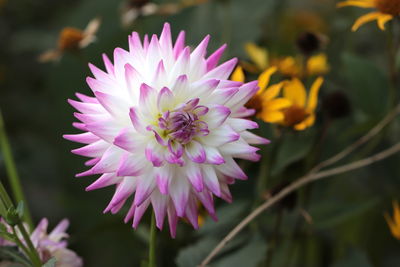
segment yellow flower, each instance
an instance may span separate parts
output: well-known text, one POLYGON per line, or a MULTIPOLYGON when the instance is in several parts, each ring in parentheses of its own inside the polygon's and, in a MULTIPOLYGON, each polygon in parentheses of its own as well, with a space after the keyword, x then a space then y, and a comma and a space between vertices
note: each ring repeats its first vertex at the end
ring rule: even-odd
POLYGON ((392 234, 396 239, 400 240, 400 207, 398 202, 397 201, 393 201, 393 211, 394 209, 393 220, 386 212, 384 215, 389 227, 392 234))
MULTIPOLYGON (((247 107, 252 108, 256 110, 256 117, 261 119, 266 122, 271 123, 276 123, 284 119, 284 115, 282 110, 290 106, 291 102, 287 99, 280 97, 278 97, 285 82, 281 82, 277 84, 272 85, 268 87, 270 80, 271 76, 277 71, 277 67, 270 67, 261 73, 258 78, 258 83, 259 89, 256 94, 252 97, 246 105, 247 107)), ((238 66, 232 75, 231 80, 237 81, 244 82, 245 78, 242 68, 238 66)))
POLYGON ((292 80, 284 85, 283 92, 283 97, 292 102, 291 106, 287 108, 283 111, 284 115, 284 119, 280 123, 285 126, 292 127, 296 130, 300 131, 305 129, 313 125, 315 121, 315 110, 317 106, 318 100, 318 93, 323 81, 323 77, 318 77, 312 85, 307 100, 307 93, 305 88, 302 82, 297 78, 292 78, 292 80))
POLYGON ((303 59, 300 57, 294 57, 290 56, 282 58, 278 58, 272 61, 271 64, 278 67, 279 72, 285 76, 294 77, 299 77, 312 76, 323 75, 329 72, 330 67, 328 63, 326 54, 322 53, 310 57, 307 61, 306 66, 306 71, 304 68, 303 59))
POLYGON ((256 44, 250 42, 245 44, 245 50, 246 52, 259 70, 264 70, 268 67, 269 63, 269 59, 268 52, 265 48, 257 46, 256 44))
POLYGON ((338 7, 351 6, 355 6, 363 8, 373 8, 377 10, 372 12, 371 12, 358 18, 352 27, 352 31, 355 31, 361 26, 368 22, 376 20, 378 26, 381 30, 385 30, 385 24, 396 16, 400 15, 400 0, 346 0, 348 1, 341 2, 337 4, 338 7))
POLYGON ((44 62, 55 61, 60 59, 64 52, 69 51, 75 51, 86 47, 90 44, 96 40, 96 34, 100 25, 100 18, 95 18, 89 22, 85 29, 83 30, 71 27, 66 27, 62 29, 59 35, 58 43, 56 49, 49 50, 41 54, 38 59, 40 62, 44 62))
POLYGON ((309 58, 307 62, 307 75, 310 76, 319 75, 323 75, 329 72, 330 68, 328 63, 326 54, 322 53, 320 53, 309 58))

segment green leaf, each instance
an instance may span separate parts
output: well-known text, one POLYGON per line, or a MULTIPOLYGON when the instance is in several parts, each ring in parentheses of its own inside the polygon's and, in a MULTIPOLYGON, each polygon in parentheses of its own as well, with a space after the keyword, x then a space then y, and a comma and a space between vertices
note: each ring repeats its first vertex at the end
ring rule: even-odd
POLYGON ((56 258, 52 257, 54 258, 49 259, 42 267, 55 267, 56 265, 56 258))
POLYGON ((24 205, 23 201, 21 201, 18 203, 18 207, 17 205, 16 211, 19 217, 22 218, 24 214, 24 205))
POLYGON ((251 267, 257 267, 259 263, 263 260, 266 255, 267 245, 263 239, 257 237, 253 237, 247 244, 242 247, 238 249, 233 251, 216 262, 211 266, 220 267, 242 266, 251 267))
POLYGON ((310 207, 309 212, 313 219, 315 227, 320 230, 322 229, 331 228, 337 225, 359 216, 363 213, 375 207, 379 202, 379 198, 375 198, 365 201, 359 201, 355 203, 350 204, 332 200, 318 203, 315 203, 310 207))
POLYGON ((303 158, 307 155, 313 145, 315 133, 310 129, 303 132, 290 133, 284 136, 281 144, 278 148, 278 151, 274 163, 271 167, 271 175, 276 175, 280 173, 284 168, 297 161, 303 158))
POLYGON ((330 267, 371 267, 373 266, 369 261, 367 257, 366 253, 358 249, 351 249, 345 257, 339 260, 330 267))
POLYGON ((347 91, 355 107, 359 107, 364 114, 373 118, 382 116, 388 108, 388 95, 389 85, 387 77, 382 70, 382 68, 379 68, 376 63, 369 60, 364 57, 360 57, 346 52, 342 57, 343 67, 343 71, 348 87, 349 87, 347 91))
POLYGON ((191 267, 199 265, 199 264, 207 255, 211 250, 214 247, 218 244, 218 240, 215 238, 211 236, 200 240, 197 242, 181 250, 178 255, 176 259, 176 263, 178 267, 191 267))

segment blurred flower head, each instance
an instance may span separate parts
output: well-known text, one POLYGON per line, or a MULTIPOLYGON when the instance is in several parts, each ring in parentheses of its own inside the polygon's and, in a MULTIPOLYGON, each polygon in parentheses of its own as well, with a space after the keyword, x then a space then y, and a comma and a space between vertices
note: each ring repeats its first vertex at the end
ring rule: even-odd
MULTIPOLYGON (((69 225, 69 221, 66 219, 62 220, 50 233, 47 233, 48 224, 48 220, 44 217, 39 223, 30 236, 33 244, 37 251, 42 262, 45 263, 50 259, 54 257, 56 258, 56 267, 79 267, 83 266, 83 262, 81 258, 74 252, 67 248, 67 241, 64 239, 68 238, 68 234, 65 232, 69 225)), ((16 246, 16 244, 7 240, 0 239, 1 246, 16 246)), ((2 223, 6 226, 8 231, 11 233, 12 231, 11 227, 2 220, 2 223)), ((21 240, 23 240, 22 234, 17 231, 17 233, 21 240)), ((29 232, 28 226, 25 223, 24 226, 27 230, 29 232)))
POLYGON ((96 34, 100 25, 100 18, 96 18, 90 21, 85 30, 81 30, 76 28, 70 27, 66 27, 62 29, 59 35, 58 44, 56 49, 49 50, 41 54, 38 59, 41 62, 46 62, 59 60, 64 52, 72 52, 77 51, 86 47, 90 44, 96 40, 96 34))
POLYGON ((396 239, 400 240, 400 207, 398 202, 397 201, 393 201, 393 218, 387 213, 384 214, 384 215, 389 227, 392 234, 396 239))
POLYGON ((298 48, 304 55, 308 56, 318 51, 325 46, 328 41, 328 38, 324 35, 318 33, 307 31, 305 31, 299 35, 296 41, 296 44, 298 48))
POLYGON ((292 78, 292 80, 284 84, 283 93, 283 97, 291 102, 291 106, 284 110, 284 119, 280 123, 285 126, 301 131, 313 125, 315 121, 315 110, 317 106, 318 102, 318 96, 319 90, 323 82, 323 77, 318 77, 312 85, 307 98, 307 92, 302 82, 297 78, 292 78))
POLYGON ((326 54, 322 53, 308 57, 306 62, 304 65, 304 58, 297 56, 298 57, 289 56, 281 58, 275 58, 271 60, 271 65, 276 66, 281 74, 285 76, 292 77, 306 77, 313 76, 324 75, 328 73, 330 69, 327 58, 326 54))
POLYGON ((114 64, 103 54, 106 72, 90 64, 90 68, 95 78, 87 77, 87 83, 94 93, 94 97, 77 94, 80 101, 69 101, 79 112, 74 115, 80 122, 73 125, 85 133, 73 135, 64 135, 66 139, 86 144, 83 148, 73 150, 74 153, 91 158, 86 164, 92 168, 76 176, 102 174, 87 190, 93 190, 112 185, 116 186, 115 194, 104 212, 117 213, 132 195, 132 203, 124 221, 133 221, 133 227, 137 227, 150 203, 155 213, 157 228, 162 229, 165 216, 168 217, 171 235, 175 237, 178 218, 186 218, 194 227, 198 229, 198 201, 200 201, 211 216, 215 218, 213 195, 230 202, 232 198, 228 186, 238 179, 247 179, 246 175, 237 164, 233 158, 240 158, 255 161, 259 160, 258 149, 248 144, 266 144, 269 140, 256 136, 247 130, 258 127, 256 123, 245 118, 254 112, 243 106, 258 90, 257 81, 245 83, 227 80, 238 60, 232 59, 218 66, 218 62, 226 46, 224 45, 207 57, 206 51, 210 37, 208 36, 192 51, 185 43, 185 32, 181 32, 173 46, 171 38, 170 26, 166 23, 160 37, 153 35, 150 41, 147 34, 142 42, 135 31, 129 38, 129 52, 117 47, 114 51, 114 64))
POLYGON ((175 3, 174 2, 158 4, 153 1, 147 0, 128 0, 122 3, 121 14, 121 22, 123 26, 128 27, 132 26, 139 17, 144 17, 154 15, 159 15, 164 16, 173 15, 179 13, 183 9, 192 6, 198 5, 208 1, 209 0, 182 0, 175 3))
POLYGON ((385 30, 385 24, 391 20, 395 17, 400 15, 400 0, 347 0, 337 4, 338 7, 353 6, 364 8, 373 8, 377 10, 362 16, 356 20, 352 27, 352 31, 357 31, 360 27, 366 23, 376 20, 378 26, 381 30, 385 30))
MULTIPOLYGON (((247 102, 246 107, 250 108, 255 110, 256 117, 261 119, 266 122, 271 123, 275 123, 280 121, 284 119, 284 114, 282 110, 290 106, 291 102, 287 99, 278 97, 285 82, 280 82, 280 83, 268 86, 270 81, 271 75, 277 71, 277 67, 271 67, 262 72, 258 78, 258 83, 259 89, 255 95, 247 102)), ((242 68, 239 65, 235 70, 231 78, 232 80, 244 82, 245 78, 242 68)))
POLYGON ((351 107, 349 99, 345 93, 341 91, 338 90, 327 95, 323 100, 322 107, 323 109, 326 113, 329 118, 333 119, 337 119, 345 117, 351 112, 351 107))

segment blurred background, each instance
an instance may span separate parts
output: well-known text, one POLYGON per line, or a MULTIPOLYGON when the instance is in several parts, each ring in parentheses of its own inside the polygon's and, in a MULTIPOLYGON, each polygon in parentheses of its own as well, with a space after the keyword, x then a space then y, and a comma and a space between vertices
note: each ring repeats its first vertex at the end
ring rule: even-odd
MULTIPOLYGON (((262 122, 258 133, 270 139, 272 144, 263 148, 261 153, 272 160, 267 164, 269 176, 264 189, 260 190, 258 178, 266 162, 256 163, 240 162, 250 177, 247 182, 240 181, 231 187, 234 200, 231 205, 217 200, 219 222, 214 222, 206 216, 199 231, 194 230, 184 222, 180 222, 176 239, 171 239, 166 228, 158 236, 158 266, 196 266, 219 240, 268 195, 278 192, 282 187, 303 174, 316 163, 338 152, 353 142, 379 121, 391 109, 388 97, 389 78, 387 64, 387 32, 381 31, 372 22, 353 34, 350 29, 354 21, 364 10, 355 8, 337 9, 335 0, 238 0, 168 1, 124 0, 0 0, 0 105, 30 209, 36 223, 44 216, 50 220, 51 228, 63 218, 71 219, 69 246, 83 258, 86 266, 139 266, 142 259, 147 258, 147 248, 149 213, 136 231, 123 223, 124 210, 116 215, 101 214, 113 194, 113 187, 85 193, 85 189, 96 177, 74 178, 75 173, 85 171, 84 158, 71 154, 70 150, 80 146, 61 138, 64 133, 78 133, 72 126, 74 109, 66 103, 77 92, 92 94, 84 79, 89 76, 88 61, 103 69, 101 54, 106 53, 110 58, 115 47, 128 48, 127 36, 133 31, 159 34, 165 21, 171 23, 174 38, 181 29, 187 32, 187 44, 195 46, 207 33, 212 36, 209 52, 226 42, 228 46, 223 59, 234 57, 240 58, 248 80, 258 78, 245 47, 250 42, 266 49, 271 60, 302 55, 298 45, 299 37, 310 32, 323 36, 324 44, 318 51, 328 57, 323 72, 326 81, 320 90, 316 124, 303 131, 286 130, 279 142, 275 142, 282 133, 276 126, 262 122), (60 49, 59 34, 66 26, 84 30, 89 21, 97 17, 101 19, 96 41, 83 49, 60 49), (55 49, 57 54, 40 61, 38 56, 55 49)), ((226 266, 400 266, 400 242, 392 236, 383 216, 384 212, 392 213, 392 200, 400 199, 399 155, 368 167, 324 180, 300 190, 261 216, 227 246, 210 266, 226 266)), ((342 163, 362 158, 393 144, 400 134, 400 121, 395 121, 390 127, 342 163)), ((6 182, 6 171, 0 154, 0 178, 6 182)), ((313 79, 305 80, 309 85, 313 79)))

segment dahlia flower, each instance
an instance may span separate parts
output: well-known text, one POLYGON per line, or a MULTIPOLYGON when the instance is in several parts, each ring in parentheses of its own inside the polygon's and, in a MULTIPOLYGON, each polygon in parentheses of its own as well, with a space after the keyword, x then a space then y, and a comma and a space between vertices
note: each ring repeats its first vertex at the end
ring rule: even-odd
MULTIPOLYGON (((79 267, 83 266, 83 261, 75 252, 67 248, 67 241, 64 239, 68 238, 68 234, 65 232, 69 225, 69 221, 66 219, 62 220, 49 234, 47 233, 48 223, 48 219, 43 218, 39 223, 30 236, 32 243, 37 251, 41 261, 45 264, 50 259, 54 257, 56 260, 56 267, 79 267)), ((16 246, 16 244, 10 241, 0 238, 0 246, 16 246)), ((4 220, 0 221, 6 226, 7 230, 11 233, 12 229, 4 220)), ((28 225, 24 224, 25 229, 30 233, 28 225)), ((17 231, 17 235, 23 240, 22 234, 17 231)))
POLYGON ((213 201, 213 194, 229 202, 233 199, 227 186, 237 179, 244 180, 248 178, 233 158, 247 159, 255 161, 259 160, 258 149, 248 144, 265 144, 269 141, 246 131, 258 127, 257 123, 244 118, 253 114, 255 110, 249 110, 243 106, 257 91, 257 81, 244 84, 227 80, 238 60, 232 59, 218 66, 218 62, 226 46, 224 45, 206 58, 206 50, 210 37, 206 36, 200 44, 192 51, 185 44, 185 31, 180 33, 174 45, 171 40, 170 26, 166 23, 159 38, 154 34, 149 41, 147 34, 142 43, 136 31, 129 38, 129 52, 117 47, 114 51, 114 64, 103 54, 106 73, 91 64, 89 66, 95 78, 87 77, 87 83, 94 93, 94 97, 77 94, 80 101, 68 100, 79 112, 74 115, 80 122, 73 125, 85 133, 74 135, 64 135, 67 139, 88 145, 71 152, 91 158, 86 164, 93 167, 77 176, 101 174, 100 178, 87 187, 88 191, 116 184, 116 191, 109 204, 103 212, 117 213, 129 198, 134 195, 124 222, 132 221, 133 227, 137 227, 143 214, 151 203, 155 214, 157 228, 162 229, 165 215, 168 216, 171 235, 175 236, 178 217, 185 218, 192 224, 194 228, 198 228, 198 202, 201 202, 212 217, 216 219, 213 201))

